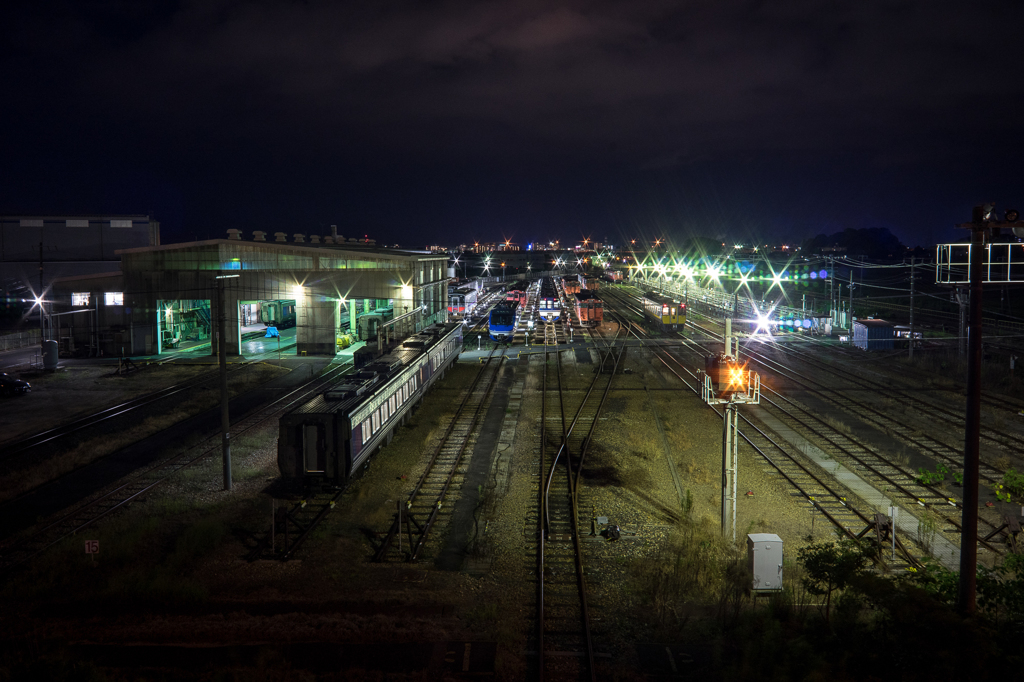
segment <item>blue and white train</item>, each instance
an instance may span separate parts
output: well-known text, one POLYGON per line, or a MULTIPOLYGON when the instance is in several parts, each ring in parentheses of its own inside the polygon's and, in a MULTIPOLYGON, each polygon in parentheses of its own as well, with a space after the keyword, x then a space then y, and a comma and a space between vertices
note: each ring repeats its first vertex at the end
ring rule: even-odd
POLYGON ((489 336, 493 340, 500 343, 511 342, 517 325, 519 310, 519 302, 515 300, 505 300, 495 305, 490 311, 488 323, 489 336))
POLYGON ((560 319, 562 310, 562 306, 558 291, 552 278, 550 277, 543 277, 540 283, 540 288, 538 300, 538 314, 547 322, 553 322, 560 319))
POLYGON ((283 481, 290 489, 340 488, 367 463, 379 446, 389 443, 397 426, 403 423, 431 386, 456 360, 462 348, 462 323, 432 325, 405 340, 401 346, 342 379, 340 383, 282 416, 279 422, 278 463, 283 481))

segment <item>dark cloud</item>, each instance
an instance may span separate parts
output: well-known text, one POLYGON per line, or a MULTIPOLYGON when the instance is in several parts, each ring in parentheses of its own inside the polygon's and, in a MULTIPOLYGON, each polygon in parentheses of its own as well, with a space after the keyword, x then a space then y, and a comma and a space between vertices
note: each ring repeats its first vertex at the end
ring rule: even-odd
MULTIPOLYGON (((0 138, 16 158, 44 154, 75 164, 88 157, 104 168, 140 163, 163 186, 179 186, 188 217, 238 215, 217 205, 246 204, 246 215, 323 215, 341 211, 402 234, 417 206, 428 200, 440 216, 429 227, 490 230, 478 217, 494 212, 501 229, 584 229, 595 220, 607 231, 653 218, 665 224, 747 224, 750 228, 816 230, 824 221, 810 211, 786 207, 827 202, 842 214, 831 218, 859 228, 907 202, 905 191, 922 203, 934 188, 943 207, 903 228, 924 236, 924 221, 969 208, 973 193, 978 170, 994 191, 1020 187, 1021 172, 1007 162, 1019 145, 1024 68, 1011 34, 1024 20, 1019 2, 821 2, 817 0, 685 2, 311 2, 199 0, 184 2, 39 3, 23 9, 7 26, 0 68, 11 95, 14 123, 0 138), (383 206, 386 196, 409 196, 400 206, 383 206), (692 202, 694 192, 717 200, 692 202)), ((8 167, 3 178, 16 187, 26 182, 8 167)), ((6 192, 0 198, 7 205, 19 199, 6 192)))

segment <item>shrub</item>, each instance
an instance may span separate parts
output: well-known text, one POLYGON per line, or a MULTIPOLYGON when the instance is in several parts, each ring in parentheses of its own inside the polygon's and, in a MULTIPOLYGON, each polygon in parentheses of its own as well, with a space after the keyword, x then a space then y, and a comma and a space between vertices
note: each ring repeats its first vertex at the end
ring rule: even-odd
POLYGON ((798 558, 805 572, 802 582, 808 593, 826 597, 825 614, 826 622, 830 621, 830 612, 833 593, 845 589, 856 576, 863 571, 870 557, 857 541, 844 538, 836 542, 815 543, 799 549, 798 558))

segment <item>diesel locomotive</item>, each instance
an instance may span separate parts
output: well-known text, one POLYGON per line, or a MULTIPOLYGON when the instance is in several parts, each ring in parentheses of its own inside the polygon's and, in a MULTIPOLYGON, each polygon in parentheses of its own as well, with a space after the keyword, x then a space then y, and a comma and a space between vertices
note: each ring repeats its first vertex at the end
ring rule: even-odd
POLYGON ((462 348, 462 323, 434 324, 408 338, 397 348, 343 378, 339 383, 282 416, 279 421, 278 464, 286 488, 306 490, 338 488, 345 485, 383 444, 390 442, 396 427, 402 423, 436 380, 440 378, 455 361, 462 348))
POLYGON ((575 309, 580 324, 584 326, 599 326, 603 319, 603 302, 592 289, 582 289, 574 295, 575 309))

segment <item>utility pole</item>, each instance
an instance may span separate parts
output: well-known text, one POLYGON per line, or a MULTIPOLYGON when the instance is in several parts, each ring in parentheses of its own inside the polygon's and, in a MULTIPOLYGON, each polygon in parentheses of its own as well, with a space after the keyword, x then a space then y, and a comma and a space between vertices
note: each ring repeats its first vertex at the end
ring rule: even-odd
POLYGON ((229 492, 232 488, 229 405, 227 382, 226 353, 226 329, 227 315, 226 308, 225 279, 239 277, 239 275, 216 276, 218 292, 218 346, 220 386, 222 441, 223 489, 229 492))
POLYGON ((849 320, 848 326, 852 339, 853 329, 853 291, 854 287, 853 280, 853 271, 851 266, 850 273, 848 314, 849 320))
POLYGON ((43 304, 44 292, 43 257, 43 243, 41 240, 39 247, 39 289, 38 300, 39 310, 40 332, 40 340, 41 348, 43 347, 45 338, 43 304))
POLYGON ((841 305, 842 301, 842 283, 838 284, 837 294, 836 298, 834 302, 835 304, 836 320, 837 326, 840 326, 842 315, 841 305))
POLYGON ((1024 221, 1020 221, 1020 213, 1013 209, 1007 210, 1003 221, 994 220, 993 204, 974 206, 971 222, 957 226, 971 230, 971 242, 969 256, 969 291, 968 362, 963 473, 963 495, 960 567, 957 602, 960 612, 969 616, 976 613, 979 482, 982 343, 982 298, 986 264, 992 265, 986 242, 993 232, 1009 228, 1018 236, 1024 233, 1024 221))
POLYGON ((982 345, 982 314, 983 270, 988 216, 985 207, 979 206, 974 209, 971 223, 967 225, 972 231, 970 258, 970 310, 968 370, 967 380, 963 486, 960 575, 958 589, 958 606, 961 612, 974 615, 976 610, 977 555, 979 488, 980 432, 980 409, 982 345))
POLYGON ((910 299, 909 312, 909 359, 913 360, 914 336, 914 305, 915 283, 915 268, 916 258, 912 256, 911 263, 910 299))
POLYGON ((956 294, 960 315, 959 320, 958 339, 959 355, 963 357, 966 353, 967 331, 966 333, 967 319, 967 309, 968 299, 962 287, 956 288, 956 294))
POLYGON ((834 257, 830 256, 829 261, 830 265, 829 270, 830 294, 830 317, 833 321, 833 325, 837 327, 837 321, 835 315, 835 305, 834 282, 835 273, 834 270, 834 257))

